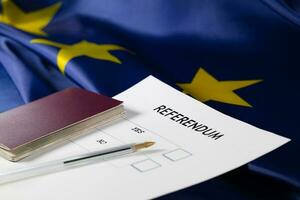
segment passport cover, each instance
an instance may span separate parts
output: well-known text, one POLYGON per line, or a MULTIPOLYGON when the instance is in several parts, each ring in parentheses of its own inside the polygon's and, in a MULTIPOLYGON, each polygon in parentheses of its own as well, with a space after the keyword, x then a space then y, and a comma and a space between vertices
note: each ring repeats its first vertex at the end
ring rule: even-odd
POLYGON ((13 150, 23 145, 30 143, 46 136, 49 136, 50 134, 73 124, 89 118, 120 105, 123 102, 98 94, 77 88, 70 88, 56 93, 8 111, 0 114, 0 147, 6 150, 13 150))

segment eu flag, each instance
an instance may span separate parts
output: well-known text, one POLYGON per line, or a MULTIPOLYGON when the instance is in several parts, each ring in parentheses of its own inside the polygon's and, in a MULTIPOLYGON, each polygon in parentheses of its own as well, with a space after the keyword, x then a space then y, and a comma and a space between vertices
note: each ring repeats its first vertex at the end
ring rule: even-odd
POLYGON ((254 0, 250 1, 228 0, 143 0, 87 0, 2 0, 0 19, 0 112, 5 111, 69 87, 78 87, 112 96, 126 89, 151 74, 181 91, 224 113, 264 129, 291 138, 292 142, 236 171, 188 190, 177 193, 169 198, 180 198, 187 195, 191 198, 196 198, 201 194, 203 198, 214 199, 225 197, 250 199, 267 196, 259 194, 266 192, 270 198, 280 197, 294 199, 299 199, 300 179, 300 164, 298 153, 300 149, 300 137, 298 129, 300 108, 299 80, 300 16, 300 3, 296 0, 254 0), (259 187, 254 187, 258 196, 251 196, 244 188, 260 182, 277 189, 273 191, 263 190, 259 187), (218 194, 214 193, 215 186, 222 188, 218 194))

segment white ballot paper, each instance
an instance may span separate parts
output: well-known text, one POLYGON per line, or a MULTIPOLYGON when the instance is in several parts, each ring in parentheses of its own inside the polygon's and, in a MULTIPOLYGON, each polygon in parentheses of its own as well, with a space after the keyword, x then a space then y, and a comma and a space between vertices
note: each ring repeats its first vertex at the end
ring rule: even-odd
POLYGON ((0 185, 0 199, 20 199, 24 200, 41 199, 45 200, 62 199, 87 199, 91 200, 108 199, 148 199, 160 196, 207 180, 241 166, 271 151, 289 141, 289 139, 263 130, 225 115, 176 90, 153 77, 150 76, 114 98, 124 101, 127 116, 113 124, 100 128, 95 128, 89 134, 73 140, 39 156, 29 157, 17 163, 12 163, 0 158, 0 172, 13 168, 57 159, 72 155, 119 146, 123 144, 151 141, 157 142, 152 147, 136 153, 113 159, 59 172, 31 178, 11 183, 0 185))

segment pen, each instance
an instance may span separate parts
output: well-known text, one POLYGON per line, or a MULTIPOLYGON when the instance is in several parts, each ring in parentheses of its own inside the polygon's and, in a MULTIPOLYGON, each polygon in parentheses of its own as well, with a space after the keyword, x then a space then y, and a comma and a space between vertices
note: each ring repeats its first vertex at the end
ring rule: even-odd
POLYGON ((42 163, 19 167, 18 168, 3 172, 0 172, 0 184, 2 184, 18 180, 40 175, 64 170, 70 168, 90 164, 96 162, 100 160, 105 160, 110 159, 115 157, 129 154, 137 151, 141 149, 151 147, 155 142, 143 142, 145 143, 133 144, 129 144, 116 147, 104 150, 86 153, 57 160, 42 163))

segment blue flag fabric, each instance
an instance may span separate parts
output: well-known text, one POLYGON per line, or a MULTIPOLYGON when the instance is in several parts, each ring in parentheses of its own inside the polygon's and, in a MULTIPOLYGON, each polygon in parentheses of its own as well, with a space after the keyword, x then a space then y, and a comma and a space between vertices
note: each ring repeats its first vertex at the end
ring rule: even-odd
MULTIPOLYGON (((241 173, 245 178, 245 183, 252 174, 259 178, 250 178, 253 184, 265 178, 270 185, 285 184, 297 191, 300 189, 300 162, 297 155, 300 150, 300 136, 298 132, 298 115, 300 111, 299 76, 300 18, 300 3, 296 0, 257 0, 249 1, 227 0, 190 0, 186 1, 174 0, 129 0, 125 1, 119 0, 43 0, 1 0, 0 29, 0 111, 5 111, 45 96, 68 87, 79 87, 112 96, 126 89, 151 74, 189 95, 224 113, 264 129, 289 137, 293 140, 283 147, 249 164, 246 168, 249 173, 241 173)), ((234 193, 246 198, 248 194, 237 186, 233 189, 221 178, 206 183, 205 190, 213 189, 210 184, 216 183, 224 186, 224 194, 228 196, 234 193)), ((286 197, 295 199, 300 197, 291 192, 286 197)), ((288 187, 280 187, 285 195, 288 187)), ((243 181, 239 179, 236 184, 243 181)))

